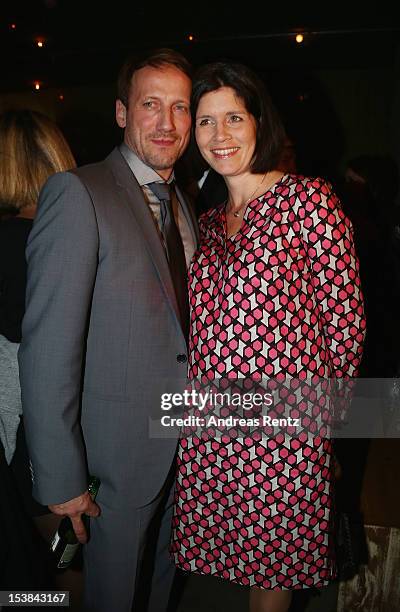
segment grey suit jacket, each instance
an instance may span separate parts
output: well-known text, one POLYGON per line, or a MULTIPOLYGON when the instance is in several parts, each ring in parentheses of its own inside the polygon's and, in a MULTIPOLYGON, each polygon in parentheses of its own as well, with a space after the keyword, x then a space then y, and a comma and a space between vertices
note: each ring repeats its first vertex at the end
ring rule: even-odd
MULTIPOLYGON (((180 323, 177 304, 166 258, 150 211, 137 182, 119 150, 115 149, 103 162, 51 177, 41 192, 37 214, 27 247, 28 271, 27 302, 19 359, 23 409, 27 440, 34 472, 34 495, 42 504, 55 504, 74 498, 86 489, 88 472, 101 478, 99 501, 117 506, 138 507, 153 499, 160 490, 172 463, 177 440, 150 437, 149 419, 160 415, 160 396, 164 392, 181 390, 186 378, 186 346, 180 323)), ((193 235, 197 238, 196 220, 179 193, 193 235)))

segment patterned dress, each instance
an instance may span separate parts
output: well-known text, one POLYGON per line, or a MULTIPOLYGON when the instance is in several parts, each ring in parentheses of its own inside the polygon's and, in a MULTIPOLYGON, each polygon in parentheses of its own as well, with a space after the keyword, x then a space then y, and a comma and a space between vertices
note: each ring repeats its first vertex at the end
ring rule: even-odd
MULTIPOLYGON (((227 238, 224 206, 209 211, 200 218, 201 243, 190 268, 191 337, 190 342, 190 378, 212 380, 220 376, 275 376, 279 374, 298 376, 313 374, 339 378, 355 376, 360 362, 365 327, 356 256, 354 250, 351 224, 342 211, 337 197, 323 180, 286 175, 267 192, 248 204, 240 232, 227 238)), ((213 575, 244 585, 276 590, 324 586, 336 575, 332 540, 331 441, 323 436, 296 437, 280 435, 258 439, 204 439, 200 436, 182 436, 179 446, 176 498, 171 549, 176 565, 186 571, 213 575)))

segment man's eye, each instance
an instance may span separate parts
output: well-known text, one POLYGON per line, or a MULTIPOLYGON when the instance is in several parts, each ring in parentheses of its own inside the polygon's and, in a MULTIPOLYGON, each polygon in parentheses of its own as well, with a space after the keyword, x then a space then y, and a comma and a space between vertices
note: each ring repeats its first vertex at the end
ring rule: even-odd
POLYGON ((183 104, 178 104, 180 105, 176 105, 176 110, 180 112, 183 112, 187 114, 189 113, 189 107, 187 105, 183 104))
POLYGON ((143 102, 143 106, 146 108, 153 108, 155 106, 155 102, 151 100, 150 100, 143 102))

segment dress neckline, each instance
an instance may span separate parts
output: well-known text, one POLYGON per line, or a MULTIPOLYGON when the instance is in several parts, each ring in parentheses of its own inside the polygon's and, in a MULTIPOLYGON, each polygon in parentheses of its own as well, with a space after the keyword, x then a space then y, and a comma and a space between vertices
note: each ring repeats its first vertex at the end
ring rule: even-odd
POLYGON ((247 218, 250 213, 253 209, 255 202, 259 203, 261 199, 265 199, 268 193, 273 193, 276 189, 290 174, 286 173, 280 178, 271 185, 268 188, 264 193, 256 197, 249 202, 246 207, 243 216, 241 225, 237 232, 236 232, 228 236, 227 227, 227 220, 226 211, 227 199, 224 203, 221 210, 223 225, 225 233, 226 241, 234 239, 240 234, 241 234, 243 229, 247 224, 247 218))

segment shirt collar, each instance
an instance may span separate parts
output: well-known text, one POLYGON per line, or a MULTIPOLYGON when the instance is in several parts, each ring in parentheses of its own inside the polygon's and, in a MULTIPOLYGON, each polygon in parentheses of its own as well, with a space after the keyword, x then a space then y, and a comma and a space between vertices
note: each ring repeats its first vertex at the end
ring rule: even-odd
MULTIPOLYGON (((119 148, 121 153, 129 166, 135 177, 141 187, 153 182, 165 182, 163 178, 152 168, 144 163, 123 141, 119 148)), ((174 173, 173 171, 167 183, 170 184, 174 179, 174 173)))

